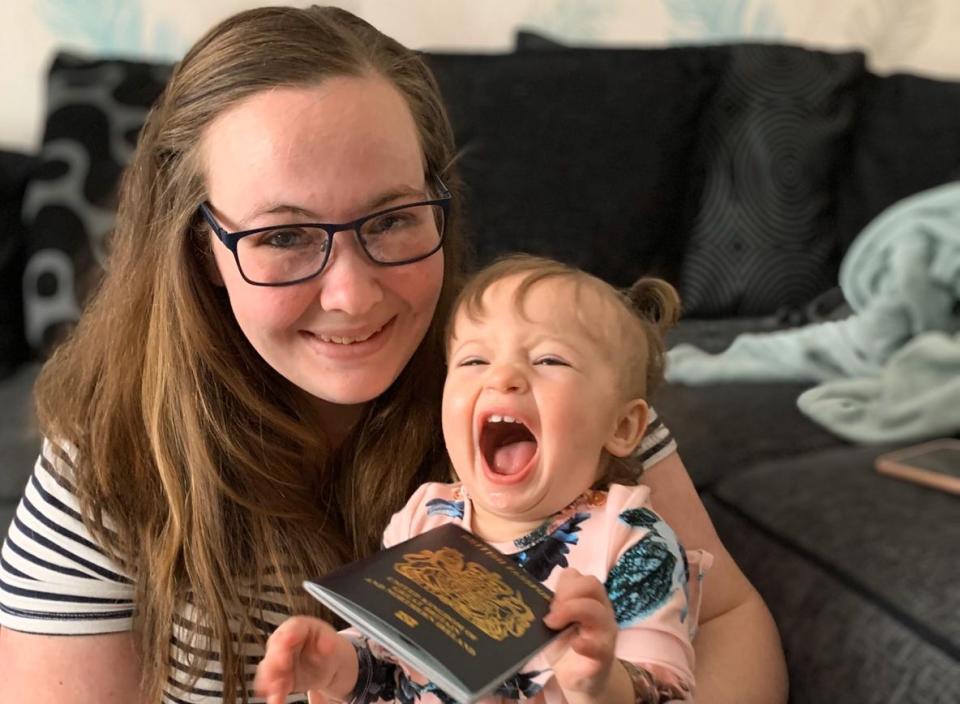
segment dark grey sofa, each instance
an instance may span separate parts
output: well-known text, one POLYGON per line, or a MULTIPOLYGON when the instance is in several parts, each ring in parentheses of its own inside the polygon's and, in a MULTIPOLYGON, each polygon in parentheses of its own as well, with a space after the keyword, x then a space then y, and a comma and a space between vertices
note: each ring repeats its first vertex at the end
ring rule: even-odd
MULTIPOLYGON (((726 546, 768 603, 780 630, 791 676, 791 702, 915 703, 960 701, 960 563, 957 556, 960 540, 960 498, 879 475, 873 468, 874 457, 894 446, 853 446, 835 438, 800 414, 794 401, 804 385, 738 383, 697 387, 666 386, 657 400, 658 411, 670 422, 686 463, 726 546)), ((708 348, 721 342, 715 327, 692 324, 678 330, 675 338, 708 348)), ((761 330, 771 321, 755 321, 761 330)))
MULTIPOLYGON (((467 188, 464 205, 476 260, 481 263, 504 251, 527 250, 563 258, 622 286, 651 270, 675 282, 685 302, 685 319, 670 339, 721 350, 739 333, 803 324, 825 313, 810 301, 832 301, 838 264, 846 248, 868 221, 898 199, 953 178, 960 163, 960 84, 903 75, 879 77, 869 72, 859 54, 831 54, 792 47, 745 45, 651 49, 563 49, 523 33, 515 52, 507 55, 427 55, 446 97, 462 151, 460 166, 467 188)), ((768 603, 781 630, 791 674, 791 702, 960 702, 960 502, 954 496, 881 477, 872 470, 873 458, 886 448, 851 446, 811 423, 795 407, 802 385, 738 383, 691 388, 667 385, 654 402, 679 442, 681 453, 726 544, 768 603)), ((65 91, 110 80, 117 105, 146 107, 163 85, 168 67, 133 62, 62 57, 50 69, 50 111, 36 184, 65 178, 50 145, 61 139, 76 139, 93 157, 90 175, 74 175, 90 203, 109 204, 120 163, 103 148, 111 106, 64 103, 65 91)), ((83 229, 91 221, 67 212, 51 188, 30 190, 24 267, 54 249, 75 267, 73 285, 55 270, 31 270, 24 307, 34 358, 43 354, 69 319, 58 320, 50 303, 67 294, 82 303, 102 234, 83 229)), ((0 524, 7 524, 38 446, 27 397, 37 364, 20 362, 0 382, 0 524)))

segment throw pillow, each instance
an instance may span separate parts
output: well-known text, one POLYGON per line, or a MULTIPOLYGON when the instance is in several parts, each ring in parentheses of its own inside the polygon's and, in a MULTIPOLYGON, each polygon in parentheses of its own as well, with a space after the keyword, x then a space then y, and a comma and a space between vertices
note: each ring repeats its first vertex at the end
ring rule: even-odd
POLYGON ((517 31, 515 38, 515 51, 520 52, 548 50, 553 50, 567 48, 563 43, 534 30, 521 29, 517 31))
POLYGON ((479 264, 505 252, 519 250, 553 257, 581 267, 622 287, 649 271, 675 281, 690 220, 690 200, 697 182, 688 165, 694 152, 701 113, 709 101, 725 61, 723 49, 710 48, 661 49, 558 49, 499 55, 434 54, 426 57, 440 84, 461 151, 459 164, 466 186, 465 211, 471 241, 479 264))
POLYGON ((21 278, 25 262, 26 242, 26 232, 21 219, 21 207, 25 187, 38 162, 36 157, 20 153, 0 151, 0 378, 7 377, 28 355, 23 320, 21 278))
POLYGON ((853 141, 853 156, 851 166, 839 184, 839 211, 841 244, 845 250, 864 227, 890 205, 908 196, 958 178, 960 166, 960 82, 938 80, 905 74, 885 76, 869 75, 862 84, 860 109, 853 141))
POLYGON ((24 200, 24 219, 31 231, 23 280, 24 308, 27 341, 34 350, 44 354, 79 317, 83 302, 98 280, 107 236, 112 229, 116 204, 116 189, 121 171, 131 156, 147 110, 160 93, 169 74, 170 66, 116 59, 92 59, 62 53, 57 55, 48 74, 46 117, 39 172, 29 185, 24 200))
POLYGON ((703 191, 683 261, 680 292, 687 316, 702 317, 772 314, 783 307, 800 307, 835 284, 839 250, 836 229, 835 185, 840 174, 848 165, 850 136, 857 102, 857 86, 865 71, 861 53, 834 54, 789 46, 731 45, 730 62, 703 122, 702 145, 696 165, 706 173, 703 191))

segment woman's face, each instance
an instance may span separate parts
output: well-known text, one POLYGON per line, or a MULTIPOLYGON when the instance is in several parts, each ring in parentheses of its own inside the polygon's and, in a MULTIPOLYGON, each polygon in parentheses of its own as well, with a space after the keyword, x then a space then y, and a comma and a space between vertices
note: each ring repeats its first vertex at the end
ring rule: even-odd
MULTIPOLYGON (((376 210, 430 198, 425 181, 423 157, 412 116, 400 93, 380 77, 335 77, 309 88, 275 88, 253 95, 222 114, 206 129, 203 150, 210 206, 222 226, 229 232, 301 222, 346 223, 376 210)), ((226 289, 237 323, 254 348, 278 373, 317 398, 340 407, 361 404, 379 396, 397 378, 421 342, 433 316, 443 280, 443 250, 417 263, 391 267, 378 266, 368 259, 351 231, 336 233, 327 264, 319 276, 299 284, 282 287, 256 286, 243 281, 232 253, 211 233, 217 275, 226 289)))

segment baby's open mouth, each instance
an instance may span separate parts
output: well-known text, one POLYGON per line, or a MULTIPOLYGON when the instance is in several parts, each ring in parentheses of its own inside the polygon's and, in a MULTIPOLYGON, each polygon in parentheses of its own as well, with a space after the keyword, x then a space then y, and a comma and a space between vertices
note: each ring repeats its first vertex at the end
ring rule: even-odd
POLYGON ((480 449, 488 466, 493 472, 504 475, 513 475, 523 471, 537 452, 537 440, 522 422, 510 416, 498 415, 491 415, 483 424, 480 437, 480 449))

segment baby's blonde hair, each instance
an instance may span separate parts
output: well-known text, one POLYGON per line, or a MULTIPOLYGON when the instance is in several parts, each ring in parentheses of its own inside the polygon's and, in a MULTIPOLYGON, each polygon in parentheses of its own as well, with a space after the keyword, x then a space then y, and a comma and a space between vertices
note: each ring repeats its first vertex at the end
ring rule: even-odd
MULTIPOLYGON (((454 301, 445 334, 447 347, 453 337, 456 317, 461 310, 472 320, 478 320, 486 313, 482 297, 490 287, 501 280, 517 276, 520 280, 514 292, 514 302, 521 315, 526 297, 531 288, 538 283, 550 279, 568 280, 575 285, 575 296, 579 301, 581 290, 588 288, 610 303, 620 315, 625 344, 630 345, 633 351, 623 355, 624 389, 627 398, 644 398, 655 390, 662 380, 666 361, 664 335, 678 320, 680 309, 679 297, 673 286, 660 278, 642 277, 627 289, 618 289, 594 275, 555 260, 526 254, 512 254, 502 257, 473 275, 454 301)), ((584 319, 584 327, 589 332, 596 328, 584 319)))

